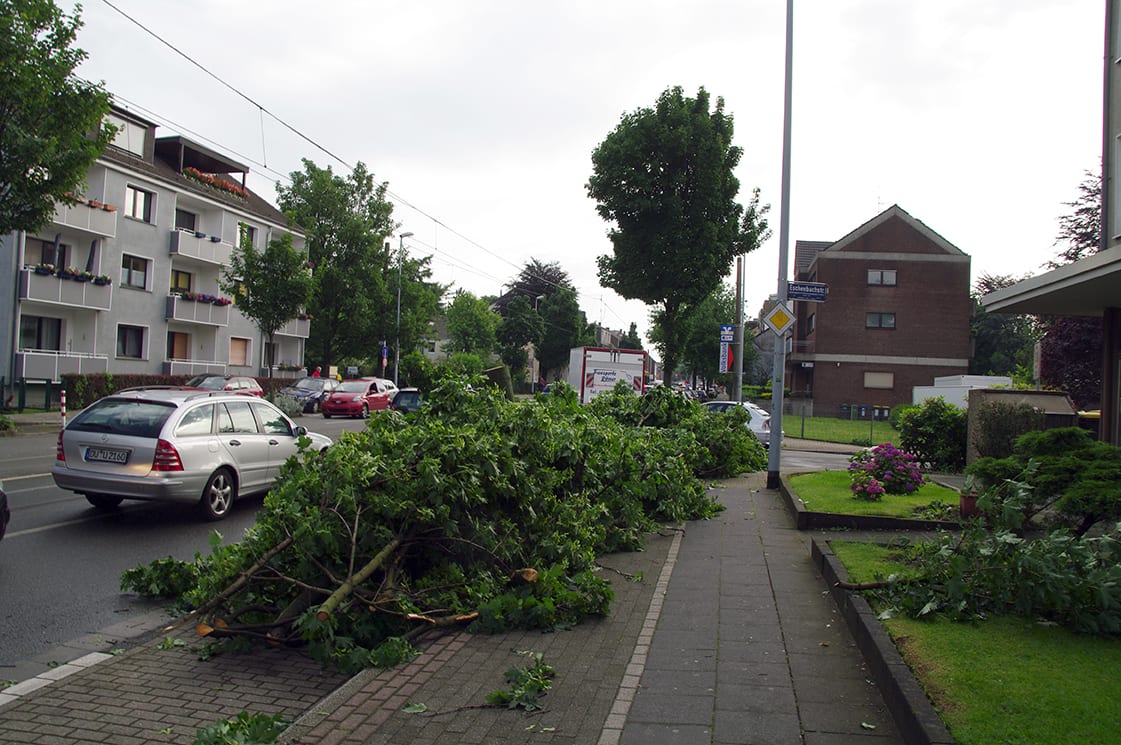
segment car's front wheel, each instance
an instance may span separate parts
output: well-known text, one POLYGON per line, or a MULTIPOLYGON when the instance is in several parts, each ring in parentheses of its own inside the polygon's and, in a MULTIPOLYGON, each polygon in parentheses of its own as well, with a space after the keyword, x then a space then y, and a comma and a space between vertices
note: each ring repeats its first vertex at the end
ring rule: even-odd
POLYGON ((224 468, 215 472, 208 481, 201 497, 199 507, 204 518, 210 521, 221 520, 227 516, 237 495, 237 488, 235 480, 231 472, 224 468))
POLYGON ((360 414, 360 418, 365 419, 369 417, 369 408, 367 404, 363 404, 361 408, 360 414))
POLYGON ((85 494, 86 498, 89 503, 96 508, 106 510, 113 509, 119 506, 123 499, 122 497, 104 494, 85 494))

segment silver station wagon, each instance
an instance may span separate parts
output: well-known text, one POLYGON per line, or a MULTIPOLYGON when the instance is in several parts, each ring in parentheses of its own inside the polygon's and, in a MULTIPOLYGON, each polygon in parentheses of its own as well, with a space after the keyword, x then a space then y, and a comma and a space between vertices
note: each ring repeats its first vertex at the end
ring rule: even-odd
POLYGON ((277 478, 281 466, 298 451, 300 437, 309 437, 311 451, 322 451, 333 443, 329 438, 296 425, 270 402, 230 392, 210 392, 172 388, 131 389, 103 398, 79 413, 59 434, 56 461, 51 474, 58 487, 83 494, 93 506, 104 509, 116 508, 124 498, 197 504, 205 519, 219 520, 226 516, 237 496, 265 493, 277 478))

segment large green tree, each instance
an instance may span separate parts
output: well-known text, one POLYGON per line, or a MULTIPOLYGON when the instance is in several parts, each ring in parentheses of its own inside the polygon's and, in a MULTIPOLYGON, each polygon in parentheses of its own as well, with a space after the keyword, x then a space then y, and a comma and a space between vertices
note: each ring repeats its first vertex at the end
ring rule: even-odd
POLYGON ((984 274, 975 282, 973 294, 973 314, 971 320, 971 332, 973 351, 969 366, 970 374, 1014 376, 1019 371, 1030 370, 1037 333, 1032 316, 990 313, 981 306, 980 297, 1013 284, 1019 280, 1009 275, 992 275, 984 274))
POLYGON ((487 302, 464 290, 459 290, 446 310, 447 326, 449 338, 449 347, 451 351, 468 353, 484 356, 491 354, 496 346, 496 330, 500 317, 491 310, 487 302))
POLYGON ((637 331, 637 323, 631 322, 627 333, 620 342, 619 349, 624 349, 643 350, 642 341, 637 331))
POLYGON ((516 382, 524 380, 528 365, 528 354, 526 348, 527 344, 540 345, 544 332, 544 322, 525 296, 516 296, 507 304, 505 316, 501 319, 497 327, 496 336, 499 344, 501 357, 510 370, 511 379, 516 382))
MULTIPOLYGON (((697 305, 695 312, 690 315, 683 360, 694 384, 700 379, 707 383, 719 380, 727 386, 732 382, 731 374, 720 374, 721 325, 734 324, 736 319, 734 290, 723 284, 697 305)), ((757 353, 752 343, 746 342, 743 349, 743 368, 745 372, 752 369, 757 353)))
MULTIPOLYGON (((270 350, 274 349, 274 336, 276 331, 295 316, 306 304, 311 288, 311 279, 304 255, 293 247, 291 235, 286 233, 270 242, 264 251, 258 253, 248 238, 233 251, 229 265, 224 271, 220 284, 223 290, 231 294, 238 309, 255 323, 262 334, 268 341, 270 350)), ((275 360, 268 359, 269 376, 275 360)))
POLYGON ((562 289, 575 289, 567 272, 556 262, 544 262, 531 258, 508 286, 508 291, 494 302, 495 310, 502 315, 506 315, 506 306, 515 297, 526 297, 535 308, 539 308, 540 302, 562 289))
MULTIPOLYGON (((1103 331, 1100 317, 1050 317, 1041 320, 1043 333, 1040 345, 1040 379, 1046 385, 1066 390, 1080 407, 1094 406, 1100 402, 1102 373, 1103 331)), ((1102 248, 1101 219, 1101 177, 1088 171, 1075 201, 1064 204, 1072 210, 1059 218, 1060 230, 1055 242, 1062 250, 1049 265, 1057 268, 1098 252, 1102 248)))
MULTIPOLYGON (((312 299, 309 306, 312 322, 308 348, 312 363, 326 365, 361 361, 376 357, 380 350, 379 341, 393 342, 396 329, 396 294, 399 264, 389 238, 398 227, 392 217, 392 204, 386 199, 387 183, 376 184, 364 164, 359 163, 347 177, 335 174, 330 167, 321 168, 305 158, 303 171, 292 172, 288 186, 278 184, 278 204, 290 220, 306 230, 308 257, 313 267, 312 299)), ((402 283, 416 278, 402 276, 402 283)))
POLYGON ((109 110, 109 95, 101 85, 79 80, 72 72, 88 55, 73 45, 81 22, 77 13, 68 17, 51 0, 0 0, 0 237, 16 230, 35 231, 48 223, 57 202, 73 202, 67 192, 80 191, 89 168, 111 140, 116 128, 102 121, 109 110))
POLYGON ((565 288, 558 291, 539 304, 539 311, 544 323, 544 335, 537 351, 537 356, 543 370, 542 375, 547 378, 555 378, 559 369, 567 365, 572 348, 589 344, 592 338, 589 332, 584 314, 580 309, 575 290, 565 288))
POLYGON ((766 206, 760 206, 758 189, 746 208, 736 201, 740 184, 734 173, 743 151, 733 144, 733 116, 724 112, 723 98, 717 98, 713 109, 708 92, 702 87, 695 98, 686 97, 678 86, 661 93, 653 108, 642 108, 627 114, 592 154, 593 172, 586 191, 597 203, 597 213, 613 226, 609 231, 614 254, 598 257, 600 282, 628 299, 639 299, 659 309, 664 339, 663 362, 666 383, 678 363, 688 333, 688 314, 728 276, 734 258, 756 249, 767 237, 766 206))

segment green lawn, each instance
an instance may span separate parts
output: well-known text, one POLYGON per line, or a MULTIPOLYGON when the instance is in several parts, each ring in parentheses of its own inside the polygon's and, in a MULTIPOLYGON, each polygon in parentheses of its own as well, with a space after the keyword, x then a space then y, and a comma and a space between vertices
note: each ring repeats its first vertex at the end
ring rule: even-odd
POLYGON ((783 415, 783 431, 787 437, 849 444, 874 445, 886 442, 899 445, 899 432, 890 426, 886 421, 880 420, 874 422, 823 417, 804 417, 794 414, 783 415))
MULTIPOLYGON (((959 496, 956 490, 930 483, 925 484, 911 495, 897 495, 885 494, 880 501, 870 501, 854 498, 850 490, 850 479, 847 471, 822 471, 788 477, 793 493, 803 502, 806 509, 815 512, 909 518, 922 517, 918 511, 934 502, 939 501, 956 511, 959 502, 959 496)), ((954 510, 950 518, 958 516, 954 510)))
MULTIPOLYGON (((1089 636, 1015 617, 995 617, 978 624, 953 623, 944 619, 922 621, 906 618, 890 618, 883 623, 913 672, 936 706, 953 735, 961 745, 1059 745, 1118 742, 1121 719, 1121 640, 1089 636)), ((854 581, 870 581, 902 569, 887 547, 871 544, 834 541, 830 545, 854 581)))

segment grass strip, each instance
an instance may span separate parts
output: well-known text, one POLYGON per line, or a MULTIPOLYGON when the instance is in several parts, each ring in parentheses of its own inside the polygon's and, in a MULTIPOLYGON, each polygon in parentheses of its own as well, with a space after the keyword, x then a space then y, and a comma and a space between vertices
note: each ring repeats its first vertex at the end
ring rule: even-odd
POLYGON ((797 498, 801 499, 807 510, 826 513, 910 518, 923 517, 919 513, 934 502, 939 502, 950 507, 953 512, 949 517, 956 517, 960 497, 956 490, 928 482, 911 495, 899 495, 885 494, 880 501, 871 501, 855 498, 850 491, 850 479, 847 471, 821 471, 788 477, 790 485, 797 498))
MULTIPOLYGON (((955 623, 938 617, 928 621, 894 617, 883 624, 960 745, 1058 745, 1117 742, 1121 723, 1121 640, 1083 635, 1025 618, 998 616, 977 624, 955 623)), ((832 541, 831 548, 848 570, 851 581, 864 582, 907 570, 890 548, 874 544, 832 541)))

